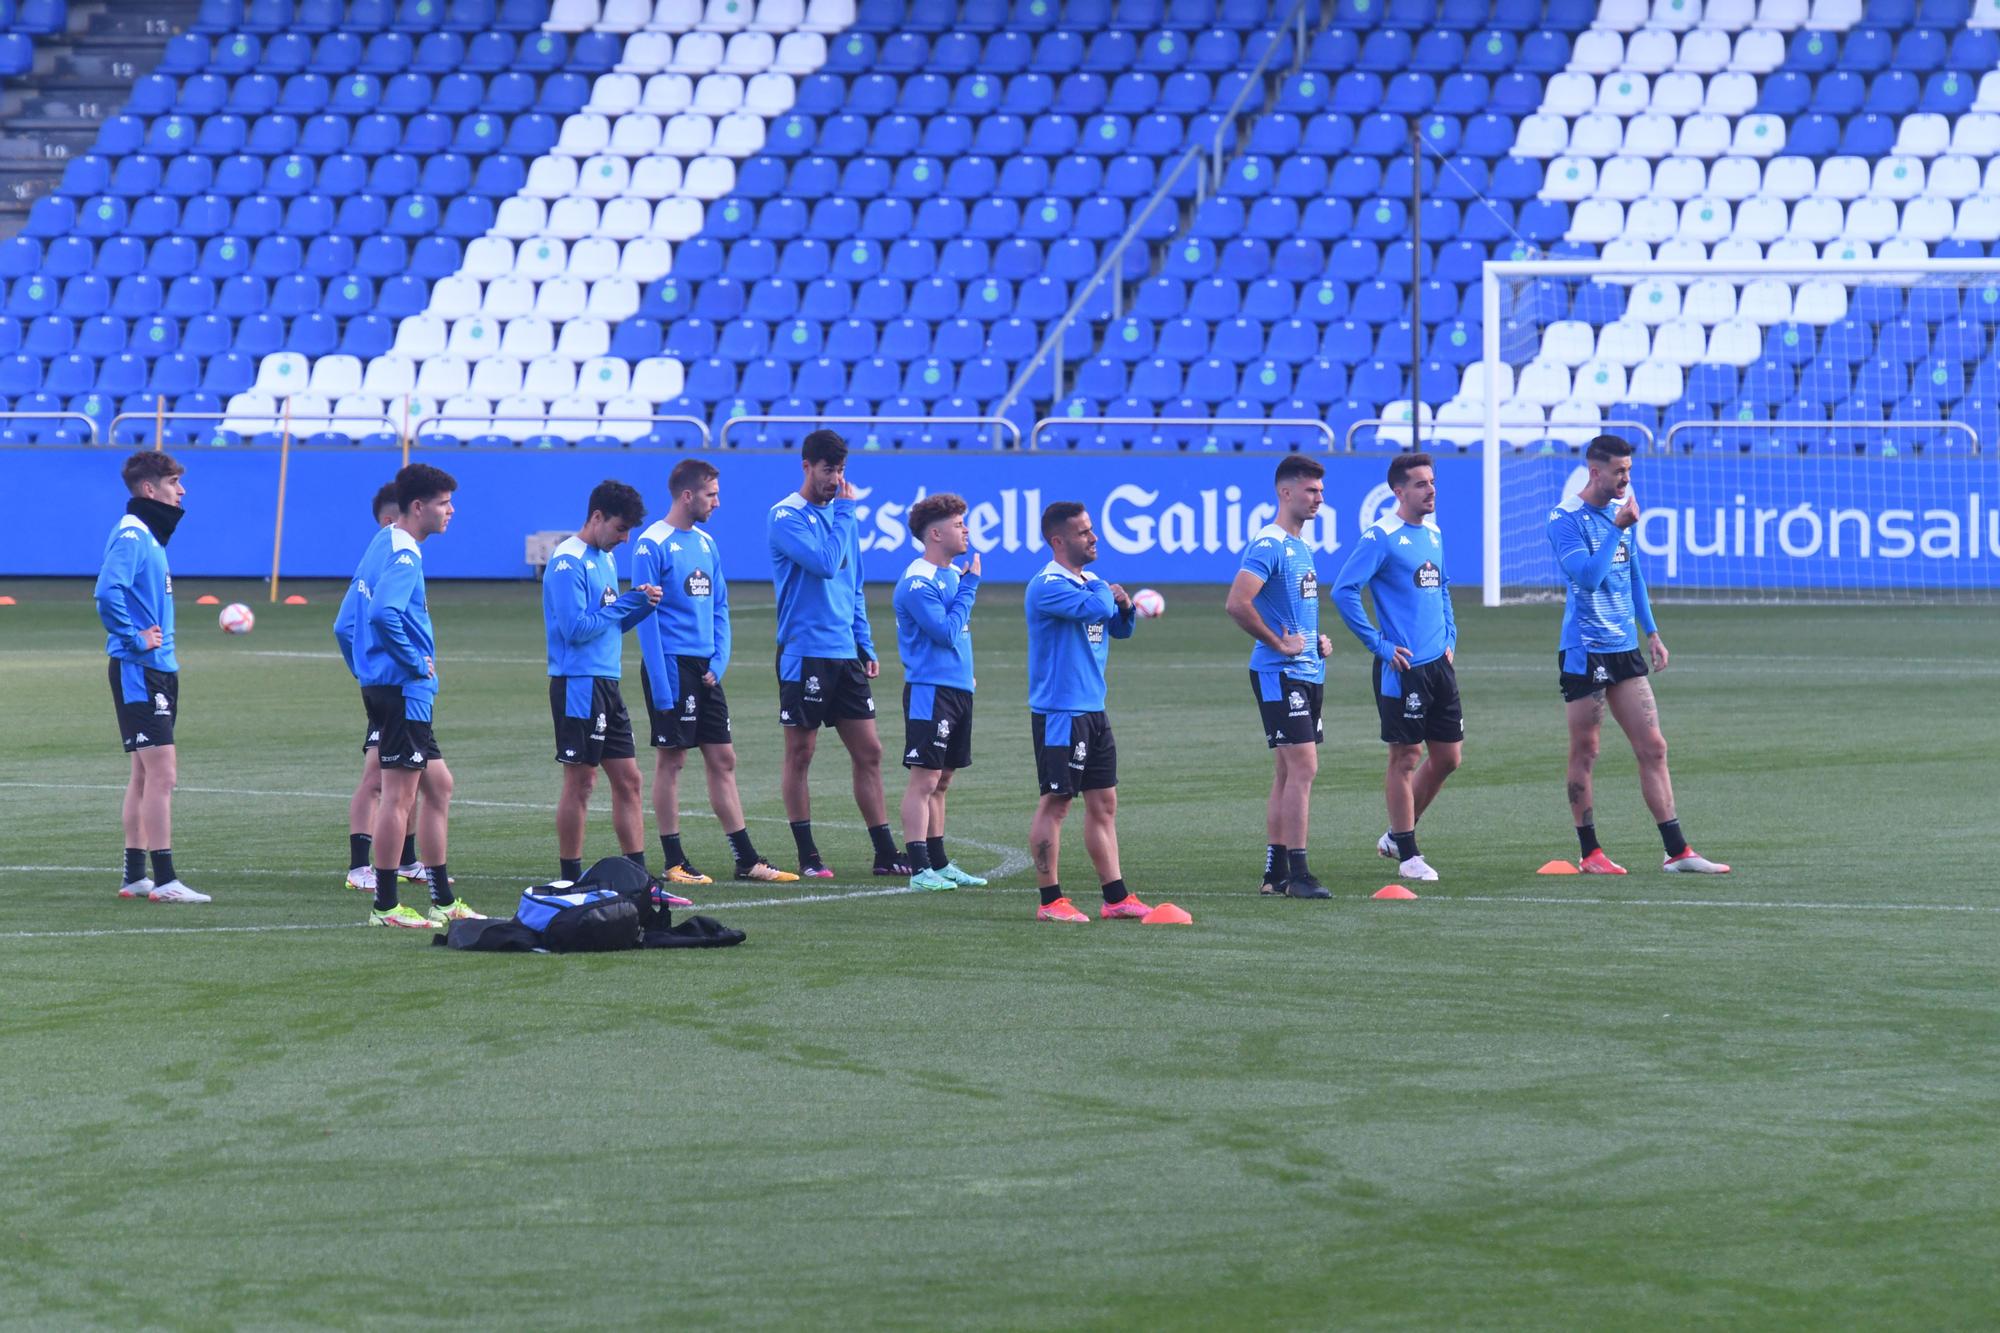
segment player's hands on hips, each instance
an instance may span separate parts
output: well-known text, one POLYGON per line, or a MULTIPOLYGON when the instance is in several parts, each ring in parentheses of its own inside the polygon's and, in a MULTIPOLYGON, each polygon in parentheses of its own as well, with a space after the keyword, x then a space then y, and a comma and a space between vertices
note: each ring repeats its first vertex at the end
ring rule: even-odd
POLYGON ((640 586, 639 591, 644 593, 650 605, 657 606, 662 599, 663 589, 660 585, 647 584, 640 586))
POLYGON ((1306 641, 1302 633, 1296 630, 1290 630, 1278 636, 1277 643, 1277 651, 1287 657, 1296 657, 1302 655, 1306 648, 1306 641))
POLYGON ((1130 610, 1132 606, 1131 598, 1122 585, 1113 583, 1108 585, 1113 596, 1115 605, 1121 612, 1130 610))
POLYGON ((138 637, 147 649, 158 649, 163 645, 164 639, 163 629, 158 625, 153 625, 141 631, 138 637))
POLYGON ((1658 632, 1647 635, 1647 642, 1653 669, 1657 672, 1665 671, 1669 663, 1669 653, 1658 632))
POLYGON ((705 685, 712 687, 717 686, 718 680, 713 670, 704 672, 702 679, 705 685))
POLYGON ((981 560, 978 552, 971 552, 968 561, 961 572, 977 577, 981 574, 981 560))
POLYGON ((1412 662, 1410 651, 1405 646, 1395 645, 1389 663, 1398 672, 1409 670, 1412 662))
POLYGON ((1330 637, 1324 634, 1319 634, 1318 639, 1319 654, 1323 662, 1331 658, 1332 642, 1330 637))
POLYGON ((868 679, 874 679, 879 676, 880 664, 878 660, 871 658, 864 658, 863 663, 865 675, 868 679))
POLYGON ((1640 512, 1635 496, 1629 496, 1613 515, 1613 523, 1620 529, 1630 528, 1639 521, 1640 512))

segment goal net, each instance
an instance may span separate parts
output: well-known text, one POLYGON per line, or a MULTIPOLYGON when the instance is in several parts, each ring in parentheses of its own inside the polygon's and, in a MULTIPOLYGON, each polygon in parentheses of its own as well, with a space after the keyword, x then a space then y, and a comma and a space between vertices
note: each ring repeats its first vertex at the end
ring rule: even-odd
POLYGON ((1882 259, 1850 255, 1836 244, 1820 262, 1623 263, 1603 260, 1514 260, 1485 265, 1483 354, 1436 417, 1476 431, 1484 449, 1485 603, 1560 598, 1566 586, 1544 534, 1550 510, 1585 481, 1584 446, 1600 432, 1620 435, 1636 447, 1632 490, 1643 513, 1637 535, 1654 599, 1753 601, 2000 601, 2000 260, 1882 259))

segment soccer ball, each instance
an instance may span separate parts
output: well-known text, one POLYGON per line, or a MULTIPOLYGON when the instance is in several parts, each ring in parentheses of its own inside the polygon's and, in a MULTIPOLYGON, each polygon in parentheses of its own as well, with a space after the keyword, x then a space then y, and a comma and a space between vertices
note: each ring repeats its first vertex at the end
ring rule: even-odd
POLYGON ((1163 595, 1156 590, 1148 588, 1140 590, 1132 596, 1133 605, 1138 615, 1143 618, 1155 618, 1163 616, 1166 610, 1166 603, 1163 595))
POLYGON ((227 633, 235 635, 247 634, 254 628, 255 618, 249 607, 240 603, 233 603, 224 607, 217 617, 221 629, 227 633))

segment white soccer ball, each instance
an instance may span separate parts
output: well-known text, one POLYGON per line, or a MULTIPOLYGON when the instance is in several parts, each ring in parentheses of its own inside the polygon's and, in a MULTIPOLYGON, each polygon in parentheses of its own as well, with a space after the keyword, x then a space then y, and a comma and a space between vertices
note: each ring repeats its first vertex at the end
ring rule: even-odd
POLYGON ((1157 590, 1148 588, 1140 590, 1132 596, 1133 605, 1138 615, 1143 618, 1157 618, 1165 615, 1166 605, 1164 596, 1157 590))
POLYGON ((218 616, 218 622, 221 629, 227 633, 235 635, 247 634, 254 628, 255 616, 249 607, 240 603, 233 603, 223 607, 218 616))

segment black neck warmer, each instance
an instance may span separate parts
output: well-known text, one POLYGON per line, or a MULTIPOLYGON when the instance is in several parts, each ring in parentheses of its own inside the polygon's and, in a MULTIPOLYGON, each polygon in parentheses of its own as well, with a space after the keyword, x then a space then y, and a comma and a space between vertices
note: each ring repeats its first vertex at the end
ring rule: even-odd
POLYGON ((134 497, 128 502, 127 513, 140 518, 155 537, 163 546, 167 544, 185 512, 182 508, 144 497, 134 497))

